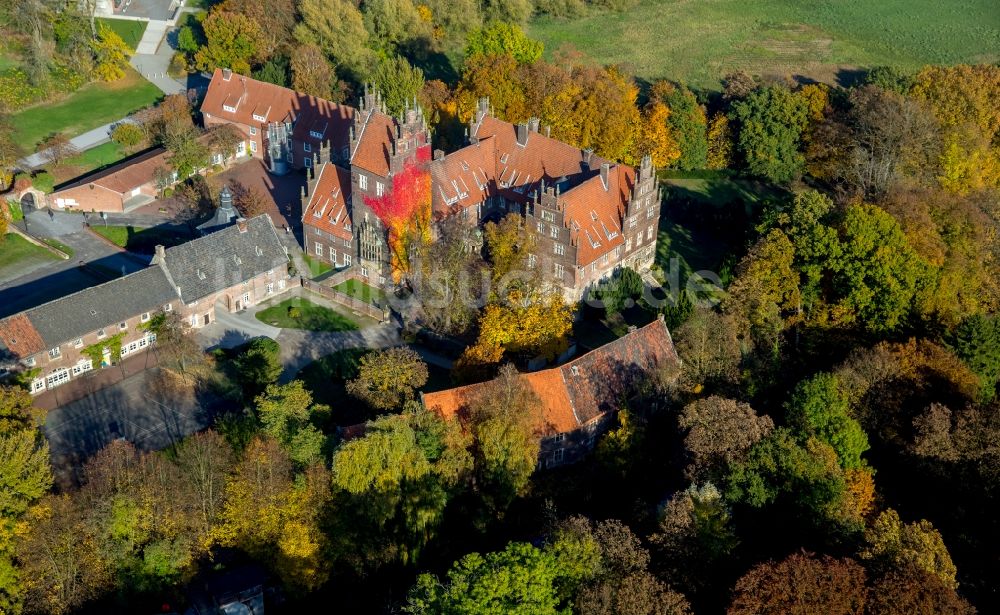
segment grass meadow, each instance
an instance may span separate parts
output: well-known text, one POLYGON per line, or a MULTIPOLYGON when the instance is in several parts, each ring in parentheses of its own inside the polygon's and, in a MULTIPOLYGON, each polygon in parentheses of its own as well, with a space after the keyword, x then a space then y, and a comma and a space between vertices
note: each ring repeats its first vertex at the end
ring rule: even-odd
POLYGON ((528 34, 544 42, 549 57, 566 43, 602 64, 624 64, 639 78, 651 81, 662 78, 683 81, 696 88, 719 89, 721 77, 738 68, 755 74, 799 76, 829 83, 849 81, 862 68, 878 65, 892 65, 912 70, 929 63, 990 63, 1000 61, 1000 10, 995 0, 812 0, 643 0, 637 6, 621 13, 597 13, 575 19, 538 18, 529 25, 528 34))

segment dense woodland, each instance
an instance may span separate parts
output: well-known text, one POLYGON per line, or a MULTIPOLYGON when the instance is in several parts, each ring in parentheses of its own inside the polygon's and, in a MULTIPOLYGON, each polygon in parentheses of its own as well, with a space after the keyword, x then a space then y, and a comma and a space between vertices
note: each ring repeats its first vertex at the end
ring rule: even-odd
MULTIPOLYGON (((665 306, 650 306, 638 276, 625 272, 595 294, 605 308, 565 305, 534 278, 481 297, 481 309, 446 293, 416 315, 425 327, 467 343, 451 377, 458 383, 496 378, 462 424, 442 419, 413 400, 428 378, 427 366, 412 351, 398 349, 359 356, 336 402, 323 405, 302 381, 275 385, 281 368, 273 342, 258 340, 235 352, 204 355, 170 318, 157 321, 163 395, 196 395, 208 389, 227 395, 233 409, 213 430, 189 437, 169 450, 142 454, 126 443, 113 443, 56 488, 30 396, 12 384, 0 391, 0 611, 50 613, 181 604, 185 587, 218 568, 254 561, 269 569, 289 611, 334 603, 351 612, 585 614, 717 613, 986 613, 1000 608, 995 578, 1000 544, 997 500, 1000 483, 1000 323, 997 319, 1000 200, 1000 67, 931 65, 913 74, 877 67, 850 88, 730 74, 721 92, 693 92, 680 83, 637 83, 624 67, 599 67, 567 48, 543 60, 543 48, 517 28, 533 11, 598 10, 588 3, 301 0, 266 3, 225 0, 181 29, 179 65, 200 70, 223 66, 330 99, 349 101, 366 81, 379 86, 392 112, 416 95, 432 118, 436 147, 455 148, 478 98, 488 96, 495 115, 516 123, 536 115, 555 137, 628 164, 649 153, 658 167, 753 179, 767 190, 760 202, 708 206, 668 187, 662 211, 690 228, 725 234, 733 245, 720 270, 725 290, 679 294, 665 306), (516 375, 527 357, 559 354, 580 323, 615 315, 632 322, 646 322, 663 312, 683 363, 647 377, 585 463, 536 473, 538 400, 516 375), (343 441, 336 427, 369 420, 364 436, 343 441)), ((409 293, 445 293, 450 285, 420 284, 428 271, 453 280, 483 272, 494 281, 525 265, 531 239, 515 217, 486 227, 482 254, 469 254, 462 230, 445 224, 436 241, 416 241, 403 268, 409 293)), ((142 139, 194 131, 187 106, 178 114, 153 113, 142 139)))

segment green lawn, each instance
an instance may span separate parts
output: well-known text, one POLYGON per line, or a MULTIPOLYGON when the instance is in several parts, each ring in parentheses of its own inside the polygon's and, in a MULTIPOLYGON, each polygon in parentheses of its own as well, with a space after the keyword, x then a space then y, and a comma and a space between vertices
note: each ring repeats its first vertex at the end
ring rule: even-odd
POLYGON ((132 50, 135 50, 145 31, 148 22, 111 18, 96 18, 97 22, 110 28, 117 33, 132 50))
POLYGON ((289 328, 331 332, 348 331, 355 330, 359 328, 356 322, 329 308, 317 305, 304 298, 294 297, 260 311, 256 315, 257 319, 265 323, 282 328, 289 328))
POLYGON ((19 202, 15 201, 9 201, 7 202, 11 217, 14 222, 20 222, 24 217, 23 211, 19 202))
POLYGON ((66 160, 61 167, 53 170, 58 183, 62 183, 118 162, 129 155, 117 143, 109 142, 84 151, 78 155, 66 160))
POLYGON ((57 259, 55 255, 45 249, 32 244, 18 235, 10 233, 3 237, 0 243, 0 278, 15 277, 19 269, 57 259))
POLYGON ((147 228, 128 226, 105 225, 97 221, 91 225, 91 230, 104 237, 116 245, 132 252, 152 254, 156 245, 173 246, 193 239, 190 234, 177 230, 157 227, 147 228))
POLYGON ((566 43, 603 64, 626 64, 637 76, 647 80, 666 78, 685 81, 698 88, 718 89, 722 75, 740 68, 756 74, 803 75, 829 82, 841 72, 887 63, 911 70, 928 63, 992 63, 1000 60, 1000 13, 995 0, 964 0, 955 3, 938 0, 828 0, 820 2, 793 0, 642 0, 637 6, 620 13, 595 13, 571 20, 542 17, 529 24, 528 34, 544 42, 548 58, 566 43))
POLYGON ((308 269, 308 273, 311 278, 317 277, 332 270, 330 265, 307 254, 303 254, 304 261, 306 262, 308 269))
POLYGON ((69 136, 76 136, 87 131, 123 118, 135 111, 156 103, 162 96, 162 92, 129 67, 124 79, 110 83, 89 83, 71 95, 56 102, 31 107, 10 116, 11 123, 16 127, 15 137, 29 149, 34 149, 44 138, 53 133, 61 132, 69 136))
POLYGON ((384 292, 380 289, 374 287, 362 281, 351 278, 332 288, 354 298, 366 302, 381 306, 386 305, 386 300, 384 292))
POLYGON ((68 257, 72 258, 74 254, 74 250, 69 246, 53 238, 42 238, 41 240, 48 245, 59 250, 60 250, 68 255, 68 257))

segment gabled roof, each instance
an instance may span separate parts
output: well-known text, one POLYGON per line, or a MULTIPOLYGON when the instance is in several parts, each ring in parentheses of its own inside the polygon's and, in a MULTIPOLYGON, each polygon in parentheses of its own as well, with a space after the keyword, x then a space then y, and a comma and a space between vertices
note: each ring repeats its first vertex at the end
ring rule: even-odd
POLYGON ((442 217, 482 202, 495 190, 496 160, 496 139, 491 137, 479 141, 431 163, 430 168, 434 193, 432 200, 435 206, 435 214, 442 217))
POLYGON ((19 313, 0 320, 0 346, 16 358, 25 358, 38 353, 47 348, 44 341, 25 313, 19 313))
POLYGON ((311 195, 303 213, 303 224, 315 227, 341 239, 350 240, 353 236, 349 209, 351 182, 350 172, 328 162, 323 164, 311 195))
POLYGON ((295 140, 309 142, 313 144, 329 143, 337 152, 348 145, 350 127, 356 110, 350 106, 337 104, 324 99, 297 92, 293 90, 216 68, 200 110, 217 118, 251 126, 264 128, 267 124, 278 122, 294 122, 293 136, 295 140))
MULTIPOLYGON (((542 403, 538 411, 538 417, 543 426, 543 435, 568 432, 583 426, 604 414, 618 410, 642 375, 660 366, 675 363, 679 360, 664 321, 658 319, 649 324, 561 366, 521 375, 524 380, 538 396, 542 403)), ((424 406, 448 418, 460 416, 462 410, 482 389, 485 383, 481 383, 423 395, 424 406)))
POLYGON ((154 181, 154 171, 158 166, 169 170, 169 165, 167 161, 167 151, 162 147, 158 147, 120 162, 109 167, 81 177, 74 181, 59 188, 52 195, 57 195, 65 190, 91 184, 102 187, 122 195, 129 193, 134 189, 154 181))
POLYGON ((184 302, 190 303, 229 287, 249 280, 260 274, 273 269, 283 272, 287 265, 288 257, 270 218, 266 213, 191 241, 166 249, 162 258, 156 255, 153 260, 154 265, 163 263, 184 302))
POLYGON ((372 110, 361 130, 356 136, 357 140, 354 150, 351 154, 351 164, 382 177, 388 177, 390 170, 390 160, 392 145, 395 135, 396 120, 391 117, 376 110, 372 110))
POLYGON ((586 266, 624 243, 621 226, 632 190, 635 174, 634 169, 621 165, 615 165, 609 169, 607 187, 600 175, 596 175, 562 194, 565 218, 571 229, 571 236, 577 247, 577 265, 586 266))
MULTIPOLYGON (((46 303, 5 319, 0 329, 8 330, 15 326, 19 328, 23 336, 27 329, 25 321, 33 328, 43 345, 39 348, 37 342, 31 346, 32 350, 22 352, 21 340, 13 347, 22 358, 76 339, 102 328, 108 328, 144 312, 155 310, 176 299, 177 295, 164 272, 156 267, 145 269, 99 285, 91 287, 46 303)), ((116 327, 110 334, 118 332, 116 327)))

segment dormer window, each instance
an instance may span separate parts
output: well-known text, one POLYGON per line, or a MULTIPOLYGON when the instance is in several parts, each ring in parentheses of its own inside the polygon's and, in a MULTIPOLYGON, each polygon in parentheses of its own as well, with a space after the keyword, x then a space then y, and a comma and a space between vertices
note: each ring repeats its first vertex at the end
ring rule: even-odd
POLYGON ((309 134, 310 134, 310 137, 317 139, 322 139, 323 137, 323 131, 311 130, 309 134))
POLYGON ((252 114, 253 119, 260 122, 265 122, 270 109, 269 109, 262 114, 257 112, 252 114))
POLYGON ((236 108, 237 107, 226 104, 224 104, 223 107, 224 111, 232 113, 236 113, 236 108))
POLYGON ((505 153, 500 157, 500 163, 502 164, 506 164, 509 159, 509 154, 505 153))

